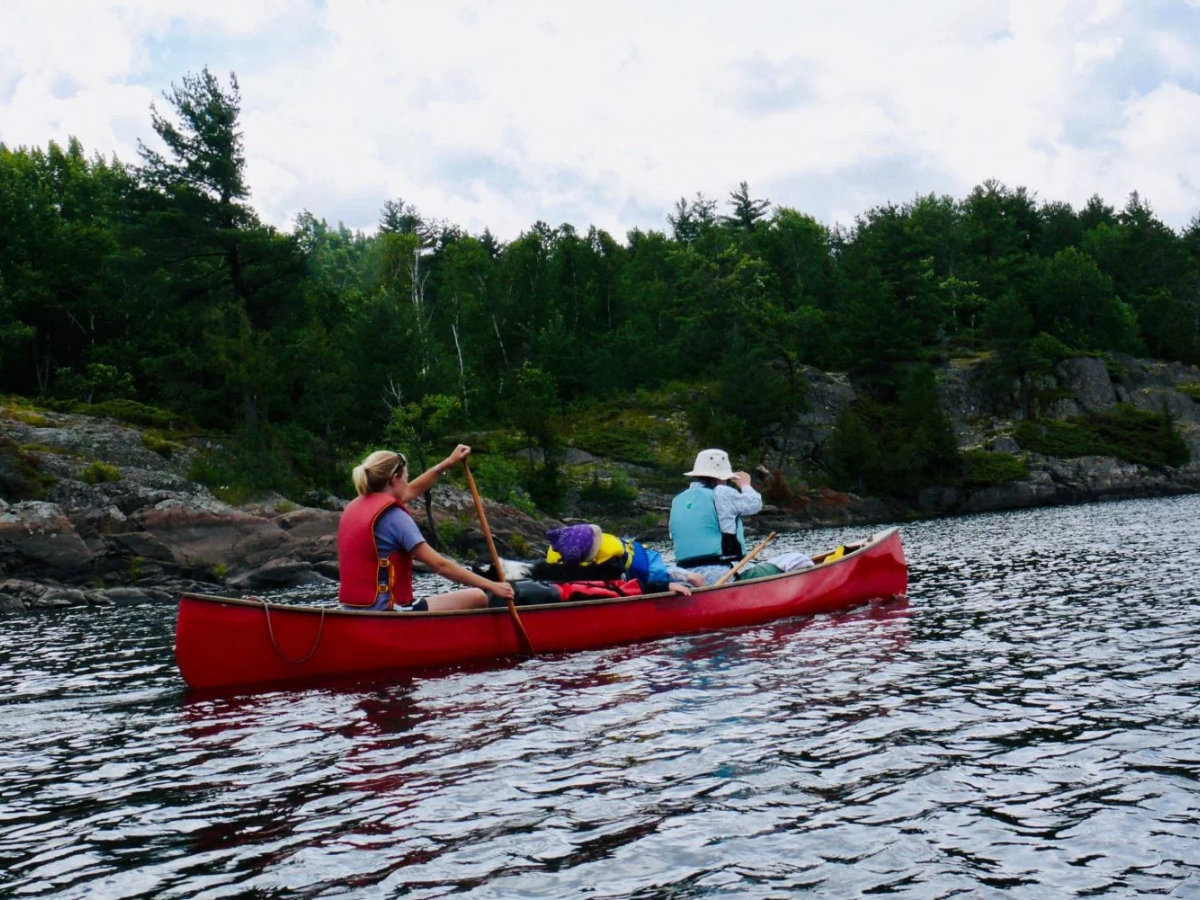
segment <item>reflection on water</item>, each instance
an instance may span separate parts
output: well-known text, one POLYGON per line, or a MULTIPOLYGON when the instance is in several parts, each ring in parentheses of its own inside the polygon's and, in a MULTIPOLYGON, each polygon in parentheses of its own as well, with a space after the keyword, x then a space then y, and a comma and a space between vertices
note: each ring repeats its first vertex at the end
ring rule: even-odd
MULTIPOLYGON (((226 696, 186 695, 172 662, 173 611, 156 606, 11 617, 0 621, 0 734, 0 895, 30 897, 415 896, 788 896, 810 890, 829 896, 1081 896, 1086 894, 1200 896, 1200 749, 1196 523, 1200 497, 943 519, 904 526, 911 596, 842 615, 398 679, 226 696)), ((858 531, 790 534, 783 545, 818 550, 861 535, 858 531)))

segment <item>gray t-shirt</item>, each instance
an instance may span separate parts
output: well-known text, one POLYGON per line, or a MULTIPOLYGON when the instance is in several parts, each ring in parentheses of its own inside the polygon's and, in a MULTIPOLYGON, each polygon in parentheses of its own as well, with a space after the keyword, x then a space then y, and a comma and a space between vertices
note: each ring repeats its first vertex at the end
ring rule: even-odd
MULTIPOLYGON (((398 549, 411 553, 417 546, 425 541, 417 525, 409 513, 399 507, 393 506, 380 515, 374 526, 374 536, 380 557, 387 557, 398 549)), ((378 596, 371 609, 381 610, 388 609, 390 594, 385 592, 378 596)))
POLYGON ((410 553, 425 540, 413 518, 404 510, 397 506, 393 506, 382 514, 376 521, 374 528, 374 535, 380 557, 387 557, 398 549, 410 553))

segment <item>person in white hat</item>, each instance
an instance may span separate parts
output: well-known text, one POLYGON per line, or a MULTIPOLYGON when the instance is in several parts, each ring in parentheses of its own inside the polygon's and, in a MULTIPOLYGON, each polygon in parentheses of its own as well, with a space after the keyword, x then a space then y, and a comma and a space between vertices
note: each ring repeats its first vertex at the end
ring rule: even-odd
POLYGON ((713 448, 700 451, 690 472, 683 473, 693 479, 689 487, 673 499, 668 527, 674 546, 677 566, 698 572, 710 585, 747 553, 742 518, 758 513, 762 508, 762 497, 751 485, 750 474, 732 470, 728 454, 722 450, 713 448))

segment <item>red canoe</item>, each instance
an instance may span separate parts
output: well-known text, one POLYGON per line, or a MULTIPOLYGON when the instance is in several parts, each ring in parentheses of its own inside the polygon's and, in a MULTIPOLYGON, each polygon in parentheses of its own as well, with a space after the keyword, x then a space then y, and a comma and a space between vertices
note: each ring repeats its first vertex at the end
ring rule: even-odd
MULTIPOLYGON (((258 599, 236 599, 186 593, 180 599, 176 638, 176 660, 186 684, 193 689, 225 688, 274 682, 388 672, 517 655, 522 651, 508 608, 447 612, 377 612, 273 603, 258 599)), ((907 570, 898 530, 891 528, 845 548, 844 555, 798 571, 697 589, 689 596, 661 594, 520 606, 519 616, 535 652, 560 652, 590 649, 668 636, 759 624, 783 618, 821 614, 847 609, 874 599, 902 596, 907 589, 907 570)))

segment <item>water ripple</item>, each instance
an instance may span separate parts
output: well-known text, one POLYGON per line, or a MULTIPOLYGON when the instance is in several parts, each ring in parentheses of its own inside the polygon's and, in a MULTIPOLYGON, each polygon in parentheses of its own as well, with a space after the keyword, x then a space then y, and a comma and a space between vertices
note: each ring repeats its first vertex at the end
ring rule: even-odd
MULTIPOLYGON (((157 606, 8 617, 0 630, 0 734, 0 897, 560 897, 624 898, 891 894, 911 897, 1200 896, 1200 687, 1197 522, 1200 497, 999 514, 910 524, 903 531, 910 562, 910 599, 844 615, 447 672, 438 676, 223 697, 187 696, 172 663, 173 610, 157 606)), ((780 548, 820 549, 859 535, 830 530, 783 536, 780 548)))

